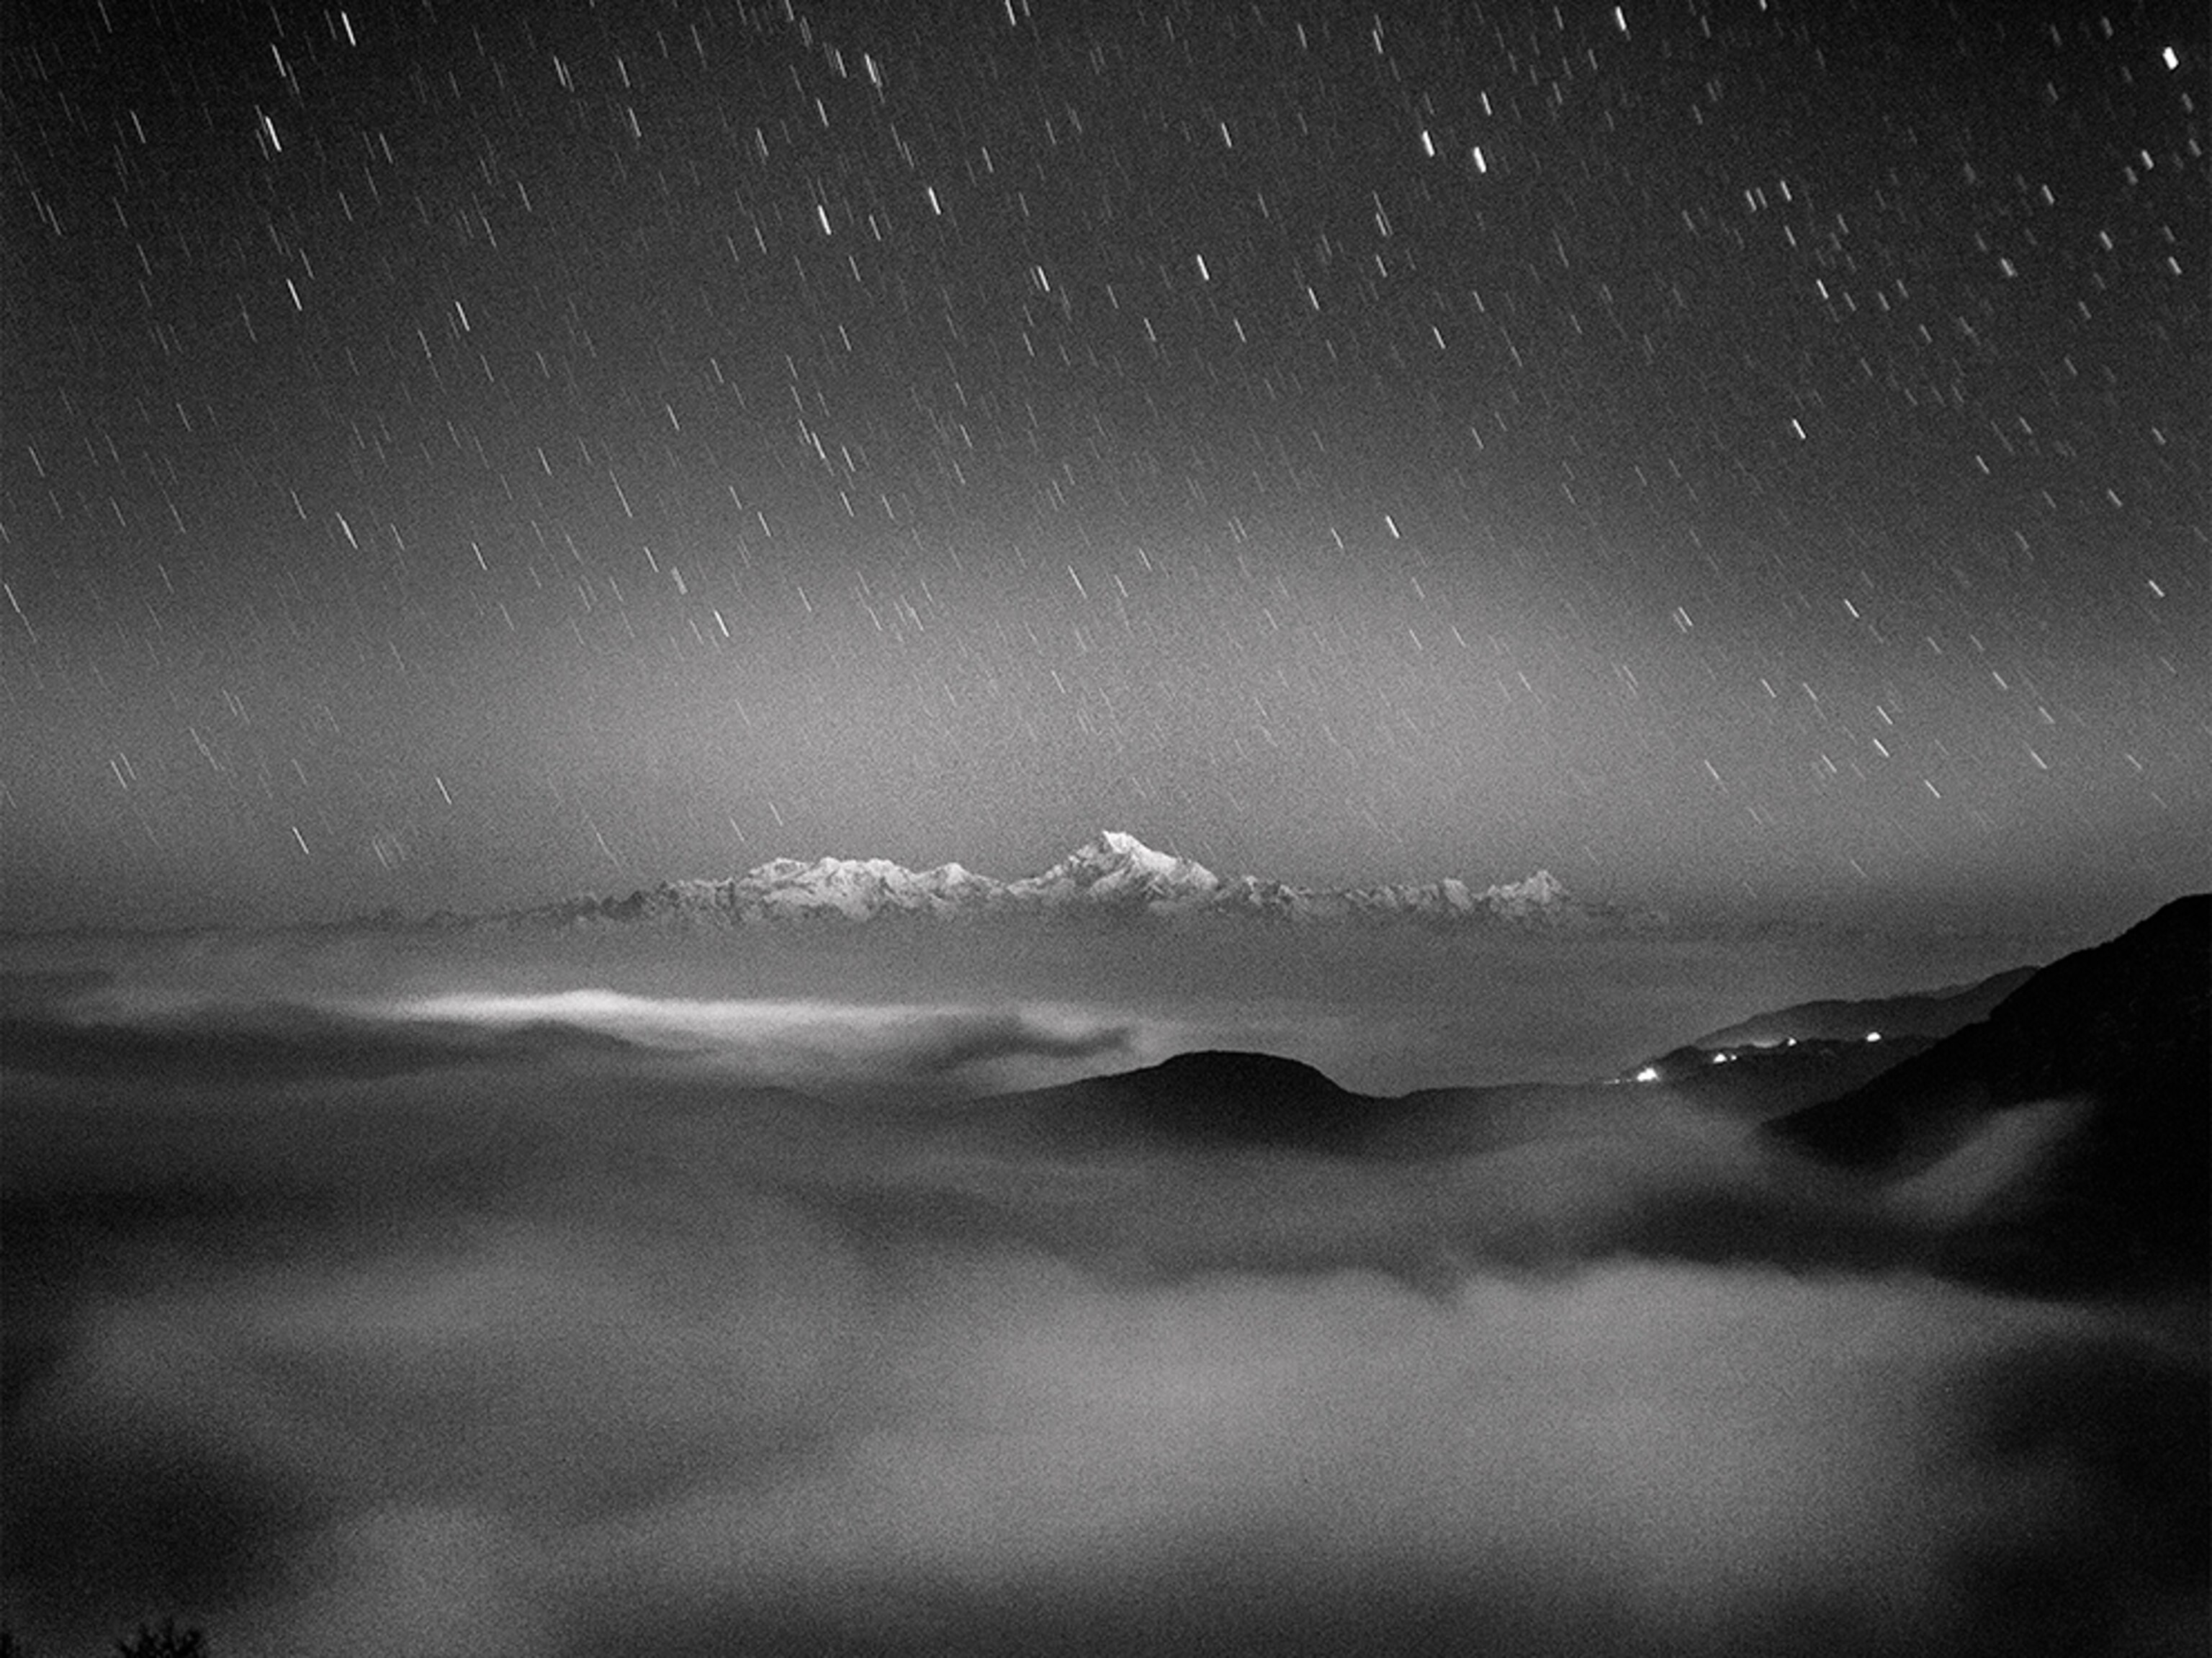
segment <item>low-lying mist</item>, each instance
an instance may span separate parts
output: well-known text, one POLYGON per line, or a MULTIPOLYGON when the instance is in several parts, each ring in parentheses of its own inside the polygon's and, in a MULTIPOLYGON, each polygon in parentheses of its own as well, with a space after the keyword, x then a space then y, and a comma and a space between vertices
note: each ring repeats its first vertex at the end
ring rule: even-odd
MULTIPOLYGON (((1811 932, 1767 939, 1425 932, 1417 928, 1328 929, 1085 927, 1012 923, 990 928, 830 924, 684 933, 647 928, 571 933, 315 931, 175 935, 160 938, 0 941, 0 974, 76 969, 111 977, 102 1004, 132 1019, 307 999, 384 1017, 446 1008, 461 1016, 565 1000, 553 1015, 665 1042, 684 1022, 700 1040, 740 1047, 742 1021, 702 1009, 775 1009, 774 1023, 811 1003, 840 1009, 849 1027, 855 1009, 1052 1009, 1158 1033, 1133 1062, 1194 1046, 1252 1049, 1295 1056, 1359 1092, 1389 1094, 1426 1087, 1589 1080, 1749 1015, 1818 997, 1873 995, 1968 981, 2062 953, 2054 941, 1970 937, 1909 939, 1811 932)), ((1097 1064, 1047 1067, 988 1082, 1018 1087, 1123 1066, 1104 1055, 1097 1064)), ((823 1050, 840 1067, 856 1051, 850 1029, 823 1050)))
POLYGON ((1749 1130, 1633 1088, 1591 1091, 1382 1160, 1062 1137, 1048 1115, 978 1094, 1150 1063, 1190 1033, 1081 1007, 719 1003, 416 987, 278 1002, 143 996, 112 984, 23 981, 13 992, 5 1053, 4 1603, 32 1657, 108 1650, 116 1633, 172 1612, 209 1628, 218 1658, 362 1654, 1098 1653, 1963 1654, 2198 1652, 2206 1638, 2206 1361, 2199 1309, 2014 1299, 1935 1277, 1922 1245, 1990 1187, 2011 1149, 1990 1147, 1890 1200, 1784 1158, 1749 1130))

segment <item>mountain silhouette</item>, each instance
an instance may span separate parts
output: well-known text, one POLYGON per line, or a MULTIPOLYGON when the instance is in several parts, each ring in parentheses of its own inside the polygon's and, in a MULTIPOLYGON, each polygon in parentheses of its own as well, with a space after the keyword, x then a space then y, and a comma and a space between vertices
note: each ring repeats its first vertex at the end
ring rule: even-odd
POLYGON ((1107 1087, 1121 1096, 1132 1117, 1157 1133, 1201 1142, 1317 1148, 1356 1141, 1385 1102, 1346 1090, 1321 1071, 1299 1062, 1262 1053, 1228 1051, 1203 1051, 1178 1055, 1152 1067, 1110 1079, 1107 1087))
POLYGON ((2172 902, 2123 936, 2039 969, 1979 1022, 1957 1032, 1862 1088, 1769 1125, 1771 1132, 1818 1157, 1893 1182, 1931 1167, 2011 1112, 2045 1102, 2075 1102, 2082 1115, 2036 1168, 2036 1182, 2002 1216, 1969 1228, 1957 1246, 1982 1275, 2052 1287, 2145 1275, 2204 1280, 2212 1214, 2212 895, 2197 894, 2172 902))
POLYGON ((1875 1031, 1887 1041, 1909 1036, 1942 1038, 1983 1019, 2037 972, 2033 967, 2019 967, 1989 977, 1970 985, 1869 998, 1829 999, 1803 1003, 1766 1012, 1696 1038, 1689 1045, 1708 1051, 1777 1045, 1790 1039, 1857 1040, 1875 1031))
POLYGON ((1367 1149, 1403 1113, 1403 1101, 1352 1093, 1307 1064, 1266 1053, 1215 1050, 1182 1053, 1153 1066, 983 1100, 970 1110, 976 1119, 1001 1125, 1025 1119, 1040 1136, 1066 1149, 1116 1149, 1147 1144, 1173 1149, 1275 1149, 1346 1155, 1367 1149))

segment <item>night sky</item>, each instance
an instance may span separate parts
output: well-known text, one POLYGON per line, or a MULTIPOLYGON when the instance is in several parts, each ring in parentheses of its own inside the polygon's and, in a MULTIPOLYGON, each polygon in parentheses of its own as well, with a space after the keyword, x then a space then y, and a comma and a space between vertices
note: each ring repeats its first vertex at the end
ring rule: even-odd
POLYGON ((1555 872, 1580 894, 1696 911, 2125 922, 2212 871, 2212 651, 2207 649, 2205 21, 2202 7, 1697 3, 1404 6, 1003 4, 84 4, 7 9, 0 233, 0 692, 1 923, 121 924, 485 907, 832 853, 1026 874, 1109 826, 1214 867, 1317 884, 1555 872))

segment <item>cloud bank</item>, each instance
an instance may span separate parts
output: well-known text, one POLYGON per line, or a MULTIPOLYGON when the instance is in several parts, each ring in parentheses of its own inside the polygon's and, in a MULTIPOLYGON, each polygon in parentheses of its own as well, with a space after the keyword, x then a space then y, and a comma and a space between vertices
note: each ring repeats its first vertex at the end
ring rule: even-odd
MULTIPOLYGON (((141 1618, 180 1612, 233 1655, 854 1653, 2135 1654, 2203 1647, 2206 1362, 2199 1326, 2151 1310, 2012 1299, 1877 1263, 1889 1216, 1755 1151, 1740 1131, 1656 1107, 1393 1163, 1273 1153, 1070 1147, 990 1110, 900 1109, 884 1089, 1014 1059, 1094 1067, 1150 1038, 1062 1010, 657 1009, 591 997, 355 1009, 348 1039, 437 1058, 401 1066, 204 1064, 173 1079, 46 1064, 9 1075, 5 1185, 4 1610, 36 1654, 97 1650, 141 1618), (808 1069, 872 1088, 826 1107, 775 1087, 808 1069)), ((236 1007, 208 1022, 168 1010, 161 1041, 257 1053, 290 1012, 236 1007)), ((70 1002, 50 1025, 116 1034, 70 1002)))

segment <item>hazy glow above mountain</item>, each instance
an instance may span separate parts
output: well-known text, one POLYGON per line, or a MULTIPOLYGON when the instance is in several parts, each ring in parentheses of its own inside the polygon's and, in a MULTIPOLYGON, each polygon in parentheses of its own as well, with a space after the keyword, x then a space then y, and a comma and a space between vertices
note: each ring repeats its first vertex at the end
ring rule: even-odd
POLYGON ((1736 919, 2106 930, 2200 883, 2212 860, 2204 445, 2202 33, 2172 6, 2014 15, 2001 6, 1411 5, 1358 9, 1079 5, 541 4, 294 9, 16 5, 4 62, 11 172, 0 478, 2 927, 289 924, 384 911, 480 912, 828 850, 1028 875, 1106 823, 1200 861, 1316 887, 1559 872, 1583 899, 1736 919))

